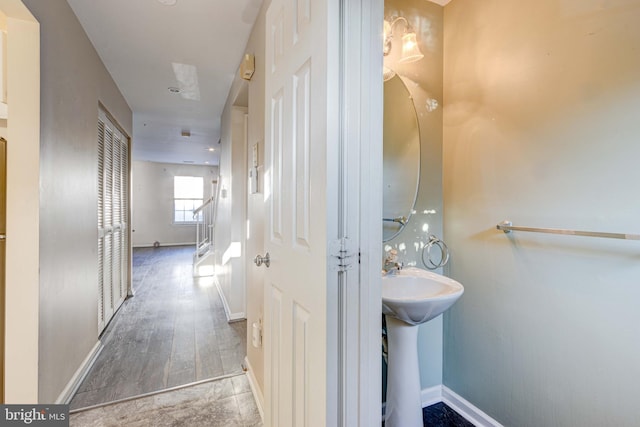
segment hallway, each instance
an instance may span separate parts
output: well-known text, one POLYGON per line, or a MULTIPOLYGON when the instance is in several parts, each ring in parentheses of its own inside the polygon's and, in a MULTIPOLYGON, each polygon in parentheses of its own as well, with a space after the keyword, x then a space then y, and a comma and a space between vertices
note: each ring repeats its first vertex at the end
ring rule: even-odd
POLYGON ((244 373, 241 364, 246 354, 246 321, 227 323, 222 303, 212 278, 192 278, 192 261, 193 247, 189 246, 176 247, 142 248, 133 250, 133 285, 135 297, 127 299, 101 337, 104 348, 70 404, 72 409, 82 408, 225 375, 244 373))

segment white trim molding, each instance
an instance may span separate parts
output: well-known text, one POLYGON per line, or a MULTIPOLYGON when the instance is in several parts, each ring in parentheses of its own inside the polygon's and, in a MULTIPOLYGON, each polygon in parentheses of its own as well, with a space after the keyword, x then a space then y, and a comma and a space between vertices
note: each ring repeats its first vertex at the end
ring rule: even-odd
POLYGON ((442 401, 457 412, 466 419, 477 427, 504 427, 500 423, 459 395, 447 387, 442 385, 442 401))
POLYGON ((382 58, 380 54, 380 42, 384 13, 384 2, 380 0, 346 0, 338 2, 326 2, 339 7, 340 22, 331 22, 332 37, 330 44, 340 49, 339 62, 330 74, 329 106, 335 105, 333 97, 338 96, 339 116, 337 142, 328 145, 329 158, 339 163, 328 168, 334 199, 338 208, 338 215, 333 218, 342 250, 353 267, 338 273, 328 286, 334 294, 329 294, 328 301, 336 301, 337 315, 327 332, 328 352, 340 355, 337 360, 332 358, 327 370, 335 369, 338 374, 328 389, 335 386, 337 393, 330 400, 338 419, 328 419, 327 424, 342 427, 363 427, 380 425, 381 379, 381 347, 380 343, 381 293, 380 261, 382 252, 382 231, 379 212, 382 206, 382 194, 370 188, 382 188, 382 121, 383 113, 382 58))
POLYGON ((85 358, 68 383, 56 400, 55 404, 69 404, 85 378, 94 364, 99 355, 105 346, 99 341, 98 341, 85 358))
POLYGON ((444 385, 439 385, 421 390, 421 400, 423 408, 430 406, 437 403, 442 402, 457 412, 458 414, 477 427, 504 427, 504 426, 471 403, 444 385))
POLYGON ((258 385, 257 380, 255 377, 253 369, 247 357, 244 357, 244 367, 246 371, 247 378, 259 412, 262 420, 264 423, 264 398, 263 394, 258 385))
POLYGON ((216 288, 221 299, 223 306, 226 318, 227 318, 227 322, 231 322, 238 321, 246 319, 246 313, 242 312, 235 313, 231 313, 227 300, 219 282, 216 276, 214 276, 214 280, 216 285, 216 288))
POLYGON ((443 394, 442 390, 443 386, 442 385, 438 385, 428 388, 422 389, 421 393, 421 397, 422 407, 424 408, 443 401, 443 394))

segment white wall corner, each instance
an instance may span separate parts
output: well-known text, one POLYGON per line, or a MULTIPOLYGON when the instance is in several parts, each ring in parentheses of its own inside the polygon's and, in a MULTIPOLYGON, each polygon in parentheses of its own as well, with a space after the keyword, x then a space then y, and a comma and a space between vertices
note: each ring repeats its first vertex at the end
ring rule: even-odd
MULTIPOLYGON (((423 408, 442 402, 457 412, 458 414, 477 427, 505 427, 462 397, 447 387, 442 385, 439 385, 421 390, 421 400, 423 408)), ((384 413, 384 404, 383 411, 384 413)))
POLYGON ((63 390, 55 401, 56 404, 69 404, 83 381, 91 369, 104 347, 103 342, 98 341, 85 358, 63 390))
POLYGON ((421 393, 421 397, 422 407, 424 408, 443 401, 443 394, 442 390, 443 386, 442 385, 438 385, 428 388, 422 389, 421 393))
POLYGON ((264 421, 264 397, 262 392, 260 389, 252 367, 247 357, 244 357, 244 365, 249 383, 262 421, 264 421))
POLYGON ((457 412, 463 417, 477 427, 502 427, 504 426, 494 419, 446 386, 442 386, 442 401, 457 412))
POLYGON ((240 312, 232 313, 229 306, 228 302, 223 291, 219 281, 215 275, 214 278, 217 290, 222 302, 226 318, 227 318, 227 322, 232 322, 246 319, 246 313, 240 312))

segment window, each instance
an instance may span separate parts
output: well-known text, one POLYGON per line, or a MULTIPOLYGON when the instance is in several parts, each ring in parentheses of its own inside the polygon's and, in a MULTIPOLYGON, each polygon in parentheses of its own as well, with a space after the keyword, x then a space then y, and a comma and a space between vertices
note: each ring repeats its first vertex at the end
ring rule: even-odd
POLYGON ((204 181, 203 177, 183 176, 174 176, 174 223, 191 223, 195 222, 193 215, 193 211, 202 205, 203 201, 203 195, 204 181))

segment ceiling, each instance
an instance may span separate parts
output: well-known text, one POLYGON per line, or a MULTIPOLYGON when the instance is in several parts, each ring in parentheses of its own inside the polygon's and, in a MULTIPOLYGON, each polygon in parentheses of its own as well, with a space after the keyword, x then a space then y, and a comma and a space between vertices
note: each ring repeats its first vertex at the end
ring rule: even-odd
POLYGON ((133 111, 133 159, 171 163, 219 164, 220 119, 229 90, 260 7, 263 0, 177 0, 174 5, 164 5, 175 0, 67 0, 78 18, 109 72, 133 111), (181 89, 181 93, 170 93, 169 87, 181 89))
MULTIPOLYGON (((133 111, 133 159, 138 160, 183 164, 217 165, 219 161, 220 119, 229 90, 263 0, 67 0, 111 75, 133 111), (181 93, 172 93, 169 88, 183 89, 181 93)), ((429 0, 442 5, 446 4, 451 0, 429 0)))

